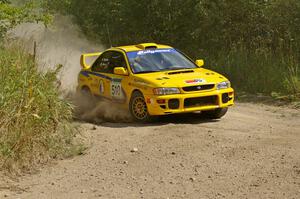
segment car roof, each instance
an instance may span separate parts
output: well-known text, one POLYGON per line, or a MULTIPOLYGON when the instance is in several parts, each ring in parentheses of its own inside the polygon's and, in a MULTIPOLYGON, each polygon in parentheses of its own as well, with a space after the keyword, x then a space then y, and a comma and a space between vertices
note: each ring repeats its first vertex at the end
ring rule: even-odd
POLYGON ((159 44, 153 43, 140 43, 142 44, 132 45, 116 47, 112 47, 111 50, 116 49, 120 49, 126 52, 139 51, 149 49, 154 49, 152 48, 159 49, 173 48, 171 46, 159 44))

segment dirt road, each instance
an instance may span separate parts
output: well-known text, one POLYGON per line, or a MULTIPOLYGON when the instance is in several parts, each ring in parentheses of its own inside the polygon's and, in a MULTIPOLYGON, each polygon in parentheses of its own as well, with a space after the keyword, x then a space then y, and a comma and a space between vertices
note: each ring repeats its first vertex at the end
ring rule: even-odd
POLYGON ((59 161, 53 165, 47 167, 37 174, 25 176, 9 190, 0 185, 0 197, 13 198, 113 198, 128 199, 143 198, 150 199, 185 198, 189 199, 210 198, 300 198, 300 111, 260 105, 246 104, 242 103, 233 107, 225 118, 219 121, 207 121, 199 118, 195 115, 171 117, 155 124, 147 125, 112 123, 105 123, 94 128, 93 124, 82 124, 83 134, 91 143, 91 147, 85 155, 66 160, 59 161))

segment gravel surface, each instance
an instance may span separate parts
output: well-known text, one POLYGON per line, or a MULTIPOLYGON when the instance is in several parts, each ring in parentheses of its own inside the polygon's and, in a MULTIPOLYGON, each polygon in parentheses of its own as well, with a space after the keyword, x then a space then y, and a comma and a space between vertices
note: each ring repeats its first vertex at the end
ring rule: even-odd
POLYGON ((134 199, 138 198, 155 199, 166 199, 185 198, 189 199, 210 198, 261 198, 296 199, 300 198, 300 111, 291 109, 243 103, 239 103, 229 111, 225 118, 219 121, 203 120, 197 114, 166 117, 156 123, 145 125, 130 123, 106 123, 96 126, 92 124, 81 123, 82 133, 91 146, 84 155, 65 160, 61 160, 47 166, 36 174, 26 175, 20 178, 18 182, 6 181, 0 182, 0 198, 75 198, 134 199))

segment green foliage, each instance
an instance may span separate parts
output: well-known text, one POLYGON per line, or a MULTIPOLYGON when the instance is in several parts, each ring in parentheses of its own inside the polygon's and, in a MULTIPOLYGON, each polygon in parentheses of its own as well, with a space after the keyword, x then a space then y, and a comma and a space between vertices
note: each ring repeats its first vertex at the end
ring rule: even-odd
POLYGON ((0 49, 0 108, 0 165, 9 168, 15 167, 20 168, 29 168, 36 163, 45 161, 49 158, 53 158, 63 154, 72 154, 74 149, 72 142, 75 132, 73 127, 69 123, 72 118, 72 108, 70 104, 61 98, 56 87, 56 75, 58 71, 54 71, 41 74, 38 72, 31 56, 26 55, 19 47, 12 47, 8 49, 0 49))
POLYGON ((288 60, 293 56, 295 61, 294 67, 299 71, 300 37, 300 0, 163 0, 154 0, 150 1, 144 0, 93 0, 89 1, 79 0, 47 0, 48 7, 58 11, 63 10, 63 14, 70 14, 74 16, 75 20, 82 28, 84 32, 92 38, 97 39, 109 47, 109 40, 107 36, 107 25, 109 28, 114 46, 139 43, 140 42, 155 42, 169 44, 180 49, 195 58, 205 58, 208 62, 208 66, 222 72, 226 72, 236 88, 252 93, 264 92, 269 94, 273 91, 283 93, 300 92, 299 90, 289 89, 287 85, 293 84, 300 79, 299 74, 293 74, 293 80, 291 78, 288 60), (217 66, 213 64, 222 64, 217 66))
POLYGON ((69 14, 70 12, 71 5, 73 5, 73 0, 30 0, 39 4, 39 8, 40 6, 45 12, 53 14, 69 14))
POLYGON ((246 91, 250 93, 266 93, 270 94, 274 91, 282 95, 287 94, 296 95, 300 91, 300 87, 295 87, 295 83, 299 77, 300 74, 296 72, 299 67, 299 63, 294 59, 288 56, 278 56, 265 51, 261 52, 250 52, 241 48, 239 49, 234 49, 229 52, 221 51, 220 54, 213 58, 209 59, 210 61, 211 68, 229 77, 232 82, 234 82, 234 86, 240 91, 246 91))
POLYGON ((51 21, 51 17, 50 15, 40 11, 41 10, 37 9, 36 4, 32 2, 26 3, 25 5, 19 6, 14 6, 8 3, 10 1, 2 0, 0 2, 0 39, 4 37, 7 32, 8 31, 13 28, 17 25, 22 23, 25 22, 42 22, 46 24, 46 25, 50 23, 51 21))
POLYGON ((286 77, 285 78, 284 85, 288 92, 293 94, 296 98, 300 98, 300 77, 299 65, 296 64, 298 63, 292 62, 288 67, 288 73, 286 77))

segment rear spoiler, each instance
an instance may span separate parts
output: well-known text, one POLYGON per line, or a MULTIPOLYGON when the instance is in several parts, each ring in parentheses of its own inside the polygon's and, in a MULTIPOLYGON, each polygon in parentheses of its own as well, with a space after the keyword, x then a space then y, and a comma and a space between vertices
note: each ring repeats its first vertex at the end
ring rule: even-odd
POLYGON ((87 65, 86 59, 90 57, 97 57, 101 55, 103 53, 101 52, 96 52, 98 53, 94 53, 82 54, 80 60, 81 67, 84 69, 88 69, 92 66, 88 64, 87 65))

